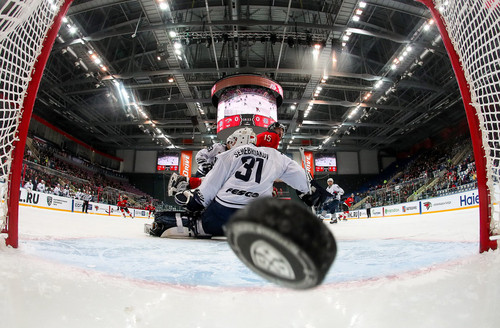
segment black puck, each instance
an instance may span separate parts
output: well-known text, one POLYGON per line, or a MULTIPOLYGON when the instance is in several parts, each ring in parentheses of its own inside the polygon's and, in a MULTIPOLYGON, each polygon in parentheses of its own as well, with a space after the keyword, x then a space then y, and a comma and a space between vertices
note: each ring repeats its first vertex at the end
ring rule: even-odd
POLYGON ((264 278, 281 286, 297 289, 305 289, 314 287, 321 284, 335 258, 337 249, 335 240, 329 229, 313 215, 310 209, 298 203, 270 198, 265 198, 254 201, 241 210, 235 213, 225 227, 226 235, 230 246, 237 256, 253 271, 264 278))

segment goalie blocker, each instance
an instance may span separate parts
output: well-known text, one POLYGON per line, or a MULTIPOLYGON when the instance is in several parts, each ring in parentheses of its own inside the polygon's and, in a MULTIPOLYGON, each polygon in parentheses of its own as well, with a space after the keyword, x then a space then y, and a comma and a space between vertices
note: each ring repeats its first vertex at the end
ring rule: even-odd
POLYGON ((229 245, 238 257, 255 273, 272 282, 285 287, 297 289, 308 289, 321 284, 336 256, 337 249, 335 240, 329 229, 311 213, 309 209, 300 204, 269 198, 264 198, 252 202, 243 209, 236 212, 225 227, 225 231, 229 245))

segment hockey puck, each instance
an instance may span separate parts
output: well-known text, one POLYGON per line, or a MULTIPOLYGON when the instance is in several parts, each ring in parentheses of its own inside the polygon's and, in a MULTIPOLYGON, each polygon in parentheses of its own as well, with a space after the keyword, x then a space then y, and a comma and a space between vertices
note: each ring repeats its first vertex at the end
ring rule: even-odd
POLYGON ((329 229, 320 221, 316 219, 311 210, 301 204, 269 198, 265 198, 254 201, 241 210, 235 213, 226 225, 225 230, 229 245, 241 261, 257 274, 270 281, 285 287, 297 289, 308 289, 321 284, 335 258, 337 249, 335 240, 329 229))

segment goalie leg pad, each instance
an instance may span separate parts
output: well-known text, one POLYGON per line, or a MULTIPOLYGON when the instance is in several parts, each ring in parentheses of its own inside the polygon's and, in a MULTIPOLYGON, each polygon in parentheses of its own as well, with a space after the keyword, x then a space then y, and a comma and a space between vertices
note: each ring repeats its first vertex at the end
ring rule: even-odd
MULTIPOLYGON (((189 227, 189 219, 185 212, 178 212, 168 211, 158 213, 150 227, 149 232, 150 235, 161 237, 167 230, 174 229, 180 234, 184 234, 189 233, 183 229, 185 227, 189 227)), ((145 233, 146 231, 146 224, 145 226, 145 233)))
POLYGON ((187 238, 191 237, 202 238, 211 238, 211 235, 204 232, 201 220, 197 218, 190 217, 187 212, 160 212, 155 218, 153 224, 144 224, 144 232, 154 236, 165 238, 187 238))

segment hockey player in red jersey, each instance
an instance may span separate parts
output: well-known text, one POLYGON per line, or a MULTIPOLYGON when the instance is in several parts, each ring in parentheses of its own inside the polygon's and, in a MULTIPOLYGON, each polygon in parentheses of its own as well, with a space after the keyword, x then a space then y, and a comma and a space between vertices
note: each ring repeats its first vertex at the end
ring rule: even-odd
POLYGON ((267 131, 264 132, 257 135, 257 141, 256 145, 259 147, 268 147, 272 148, 277 149, 286 129, 284 125, 278 122, 275 122, 269 126, 267 131))
POLYGON ((124 218, 126 218, 126 216, 125 211, 132 219, 134 218, 130 212, 128 208, 128 197, 126 196, 122 196, 124 197, 119 198, 117 205, 121 212, 124 218))
POLYGON ((148 220, 152 215, 154 219, 154 214, 156 209, 154 205, 151 203, 147 205, 145 209, 148 211, 148 220))
POLYGON ((344 200, 344 201, 341 206, 342 208, 343 213, 339 214, 339 221, 342 220, 347 220, 348 215, 349 213, 349 209, 354 203, 354 194, 351 194, 351 196, 344 200))

